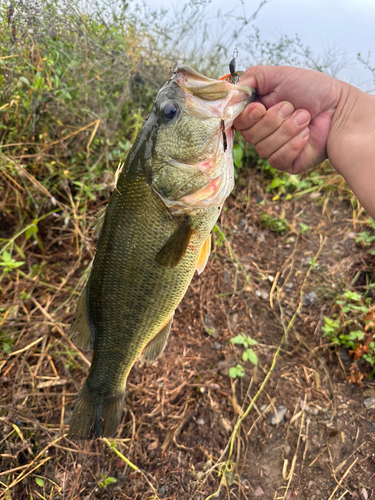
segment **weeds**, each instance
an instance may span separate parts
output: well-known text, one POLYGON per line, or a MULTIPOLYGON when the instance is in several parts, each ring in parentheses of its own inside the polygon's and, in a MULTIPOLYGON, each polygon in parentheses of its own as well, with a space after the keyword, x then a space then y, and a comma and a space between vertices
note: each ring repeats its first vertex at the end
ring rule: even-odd
POLYGON ((284 216, 279 217, 281 218, 275 217, 273 216, 264 212, 260 212, 260 220, 263 226, 275 232, 279 233, 283 233, 289 230, 290 228, 288 221, 286 220, 284 216))
MULTIPOLYGON (((250 346, 258 345, 258 342, 242 332, 241 334, 236 336, 230 340, 230 343, 241 346, 245 349, 242 354, 242 358, 244 362, 249 361, 255 365, 259 364, 258 363, 258 358, 254 350, 250 346)), ((245 371, 242 365, 238 364, 236 366, 229 369, 229 376, 234 379, 238 377, 242 377, 245 375, 245 371)))
POLYGON ((358 293, 347 290, 335 300, 334 313, 329 317, 324 317, 324 324, 322 327, 324 334, 329 340, 339 347, 343 347, 349 349, 349 353, 353 355, 353 360, 364 360, 372 367, 372 371, 371 375, 375 373, 375 343, 373 339, 375 328, 375 308, 370 297, 366 298, 358 293))

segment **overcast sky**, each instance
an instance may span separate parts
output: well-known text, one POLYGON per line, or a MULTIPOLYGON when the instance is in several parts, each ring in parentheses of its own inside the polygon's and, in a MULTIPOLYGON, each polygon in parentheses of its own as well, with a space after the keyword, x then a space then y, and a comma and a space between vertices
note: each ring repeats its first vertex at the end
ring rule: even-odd
MULTIPOLYGON (((304 44, 309 46, 315 54, 322 54, 325 48, 336 45, 342 52, 346 52, 347 67, 340 72, 338 77, 360 87, 364 90, 369 90, 375 86, 371 83, 372 75, 357 60, 357 55, 359 51, 366 60, 369 51, 372 51, 372 67, 375 67, 375 0, 273 0, 263 6, 254 24, 259 29, 262 40, 275 41, 279 38, 281 34, 291 36, 298 34, 304 44)), ((223 13, 231 11, 235 14, 237 5, 237 13, 241 12, 238 0, 212 0, 209 7, 215 14, 219 8, 223 13)), ((176 0, 144 0, 150 6, 163 6, 169 8, 176 4, 176 0)), ((252 13, 258 6, 258 0, 244 0, 247 13, 252 13)), ((215 21, 213 18, 213 30, 215 21)))

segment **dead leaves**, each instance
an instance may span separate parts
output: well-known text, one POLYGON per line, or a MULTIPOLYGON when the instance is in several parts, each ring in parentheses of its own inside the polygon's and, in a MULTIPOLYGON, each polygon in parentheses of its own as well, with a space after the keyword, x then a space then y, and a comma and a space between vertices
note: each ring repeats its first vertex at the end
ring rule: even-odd
POLYGON ((375 328, 375 306, 372 306, 364 317, 365 329, 366 333, 370 328, 375 328))
POLYGON ((347 378, 348 381, 357 385, 361 386, 364 375, 356 363, 353 363, 350 368, 350 374, 347 378))

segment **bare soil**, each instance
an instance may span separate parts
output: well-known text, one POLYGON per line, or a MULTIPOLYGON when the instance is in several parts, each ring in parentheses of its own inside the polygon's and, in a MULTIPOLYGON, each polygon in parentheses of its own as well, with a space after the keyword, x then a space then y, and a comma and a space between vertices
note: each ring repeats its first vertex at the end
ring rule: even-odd
POLYGON ((162 357, 152 365, 136 364, 130 374, 122 423, 115 438, 117 449, 143 472, 133 471, 103 440, 77 444, 64 437, 77 393, 89 369, 88 355, 76 352, 67 334, 82 276, 96 246, 93 238, 76 268, 74 245, 63 227, 55 228, 47 219, 40 233, 46 244, 44 254, 31 247, 26 257, 33 263, 47 262, 34 281, 11 281, 4 289, 1 307, 10 311, 3 320, 3 334, 13 339, 12 353, 0 361, 0 498, 29 499, 144 499, 203 500, 207 498, 284 500, 305 498, 311 500, 375 500, 375 410, 364 407, 364 399, 375 395, 375 382, 365 377, 360 385, 351 383, 349 378, 352 361, 347 352, 335 349, 322 335, 323 316, 329 313, 334 296, 356 276, 355 288, 362 289, 375 264, 354 243, 356 227, 349 204, 334 192, 317 199, 306 196, 296 200, 275 202, 265 192, 265 179, 254 169, 241 179, 219 222, 228 241, 217 238, 205 272, 195 277, 176 313, 170 339, 162 357), (228 455, 227 447, 235 424, 255 396, 270 369, 277 348, 301 299, 304 304, 290 329, 270 378, 235 436, 231 468, 222 479, 219 473, 228 455), (242 360, 243 348, 228 342, 242 331, 257 341, 258 367, 242 360), (260 225, 260 211, 280 217, 284 214, 291 227, 286 233, 276 233, 260 225), (241 362, 246 376, 234 381, 228 376, 229 368, 241 362), (273 413, 284 405, 286 412, 281 422, 269 423, 273 413), (320 256, 307 281, 306 274, 319 248, 320 256), (117 480, 109 485, 102 484, 108 476, 117 480), (300 222, 310 227, 302 235, 300 222))

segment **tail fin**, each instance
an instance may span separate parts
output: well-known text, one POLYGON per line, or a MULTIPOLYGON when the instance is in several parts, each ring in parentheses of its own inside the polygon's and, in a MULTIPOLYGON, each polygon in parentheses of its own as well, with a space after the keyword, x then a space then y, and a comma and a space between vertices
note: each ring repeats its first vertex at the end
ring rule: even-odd
POLYGON ((77 398, 73 411, 68 434, 71 439, 82 440, 103 437, 110 437, 114 435, 120 423, 125 396, 125 392, 105 397, 94 395, 90 390, 86 382, 85 382, 77 398))

